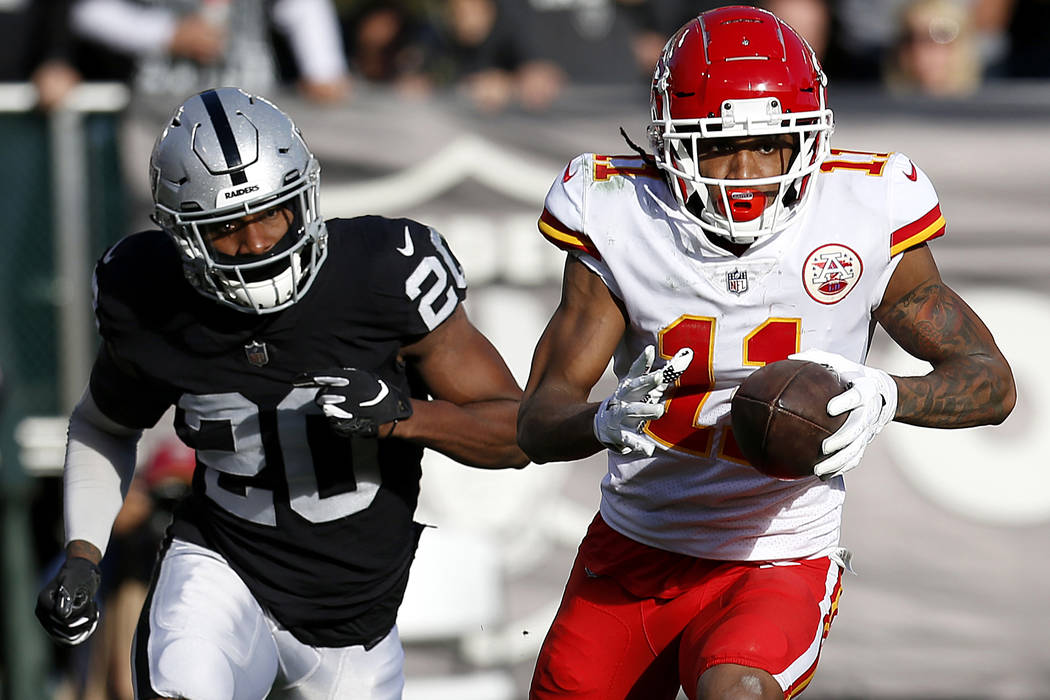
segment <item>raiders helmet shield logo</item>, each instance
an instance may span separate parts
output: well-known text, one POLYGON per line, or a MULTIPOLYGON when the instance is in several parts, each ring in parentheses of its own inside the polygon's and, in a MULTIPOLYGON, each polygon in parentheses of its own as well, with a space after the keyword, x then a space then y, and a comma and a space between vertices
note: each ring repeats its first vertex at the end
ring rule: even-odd
POLYGON ((253 341, 244 346, 247 359, 252 366, 261 367, 265 365, 269 362, 268 350, 265 343, 257 341, 253 341))
POLYGON ((862 261, 855 251, 841 244, 827 244, 813 251, 808 257, 803 267, 803 284, 810 297, 822 304, 833 304, 842 300, 855 287, 861 276, 863 269, 862 261))

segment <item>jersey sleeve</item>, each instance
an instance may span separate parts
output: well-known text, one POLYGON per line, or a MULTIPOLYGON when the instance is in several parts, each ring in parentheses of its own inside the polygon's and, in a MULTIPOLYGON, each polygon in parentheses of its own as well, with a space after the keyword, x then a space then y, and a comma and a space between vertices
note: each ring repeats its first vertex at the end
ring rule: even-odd
POLYGON ((432 331, 448 318, 466 297, 467 283, 462 267, 442 235, 434 228, 410 219, 387 219, 380 217, 365 217, 360 223, 369 242, 365 260, 360 260, 355 264, 366 265, 373 310, 378 322, 409 342, 432 331))
POLYGON ((550 242, 559 248, 573 254, 583 254, 600 261, 602 255, 584 231, 584 219, 586 188, 590 163, 589 154, 583 154, 571 160, 559 178, 554 181, 546 197, 543 211, 538 222, 540 233, 550 242))
POLYGON ((97 406, 108 418, 129 428, 146 429, 153 427, 173 403, 173 398, 164 387, 156 386, 146 377, 139 375, 129 363, 120 357, 118 348, 113 343, 103 342, 96 357, 91 373, 89 383, 90 390, 97 406))
POLYGON ((119 336, 132 321, 133 311, 128 302, 133 281, 129 279, 128 270, 130 262, 135 256, 136 242, 132 236, 120 240, 105 251, 95 265, 92 282, 94 299, 93 304, 98 332, 104 339, 119 336))
POLYGON ((573 159, 552 185, 546 197, 544 208, 538 223, 539 232, 551 243, 575 257, 600 278, 614 296, 623 299, 623 294, 607 260, 603 259, 600 247, 586 231, 588 218, 587 206, 589 188, 592 182, 595 165, 595 154, 582 154, 573 159))
MULTIPOLYGON (((102 340, 91 371, 89 387, 97 406, 107 417, 129 428, 144 429, 153 427, 174 401, 174 394, 170 388, 160 385, 149 376, 134 359, 142 354, 136 349, 144 346, 143 340, 147 333, 141 318, 145 298, 149 297, 149 287, 142 287, 142 281, 151 273, 163 277, 165 271, 152 268, 149 240, 138 235, 121 240, 105 252, 96 265, 93 280, 94 302, 96 321, 102 340)), ((155 313, 163 316, 162 303, 157 303, 155 313)))
POLYGON ((904 154, 895 153, 888 164, 889 190, 888 212, 890 217, 890 258, 894 257, 909 249, 944 235, 946 231, 946 223, 941 211, 937 194, 929 177, 904 154))

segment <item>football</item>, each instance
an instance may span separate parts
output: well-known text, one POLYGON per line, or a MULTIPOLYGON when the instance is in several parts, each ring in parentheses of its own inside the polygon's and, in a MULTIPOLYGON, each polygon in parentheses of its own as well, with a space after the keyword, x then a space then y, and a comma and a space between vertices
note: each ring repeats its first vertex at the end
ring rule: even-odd
POLYGON ((781 360, 761 367, 746 378, 733 397, 731 407, 731 423, 735 438, 743 454, 756 469, 767 475, 781 479, 795 479, 812 476, 814 465, 823 459, 821 443, 844 423, 847 415, 830 416, 826 409, 829 400, 847 388, 835 374, 820 364, 798 360, 781 360))

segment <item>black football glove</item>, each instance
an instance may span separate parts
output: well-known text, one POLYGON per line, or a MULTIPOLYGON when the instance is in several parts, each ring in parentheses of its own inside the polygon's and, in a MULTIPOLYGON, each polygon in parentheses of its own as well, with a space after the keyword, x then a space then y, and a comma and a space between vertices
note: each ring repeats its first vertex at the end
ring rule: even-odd
POLYGON ((39 594, 35 611, 38 620, 51 637, 59 643, 72 646, 82 643, 94 632, 99 620, 99 612, 94 598, 101 580, 101 573, 99 567, 87 559, 80 557, 69 557, 55 576, 39 594))
POLYGON ((339 368, 298 376, 293 384, 300 387, 316 386, 320 388, 315 400, 327 417, 334 432, 343 437, 377 437, 380 425, 410 417, 412 413, 411 402, 395 387, 389 386, 386 382, 370 372, 353 368, 339 368))

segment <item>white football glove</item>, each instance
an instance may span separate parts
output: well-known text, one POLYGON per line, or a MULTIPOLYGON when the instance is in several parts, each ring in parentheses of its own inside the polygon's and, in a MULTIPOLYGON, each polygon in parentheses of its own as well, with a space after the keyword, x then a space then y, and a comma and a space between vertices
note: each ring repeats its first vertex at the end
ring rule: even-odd
POLYGON ((843 474, 859 465, 862 456, 867 446, 884 427, 894 419, 899 394, 894 380, 884 371, 852 361, 840 355, 820 350, 808 350, 790 356, 791 359, 815 362, 827 367, 849 386, 847 390, 829 400, 827 409, 832 417, 850 411, 845 423, 833 434, 823 441, 822 450, 828 457, 814 466, 814 474, 824 480, 843 474))
POLYGON ((662 402, 664 393, 688 367, 693 357, 693 351, 687 347, 679 350, 666 365, 656 370, 651 370, 655 357, 655 347, 649 344, 632 364, 627 374, 619 383, 614 393, 600 404, 593 422, 594 434, 601 443, 622 455, 635 454, 652 455, 658 443, 640 431, 644 423, 662 417, 665 408, 662 402))

